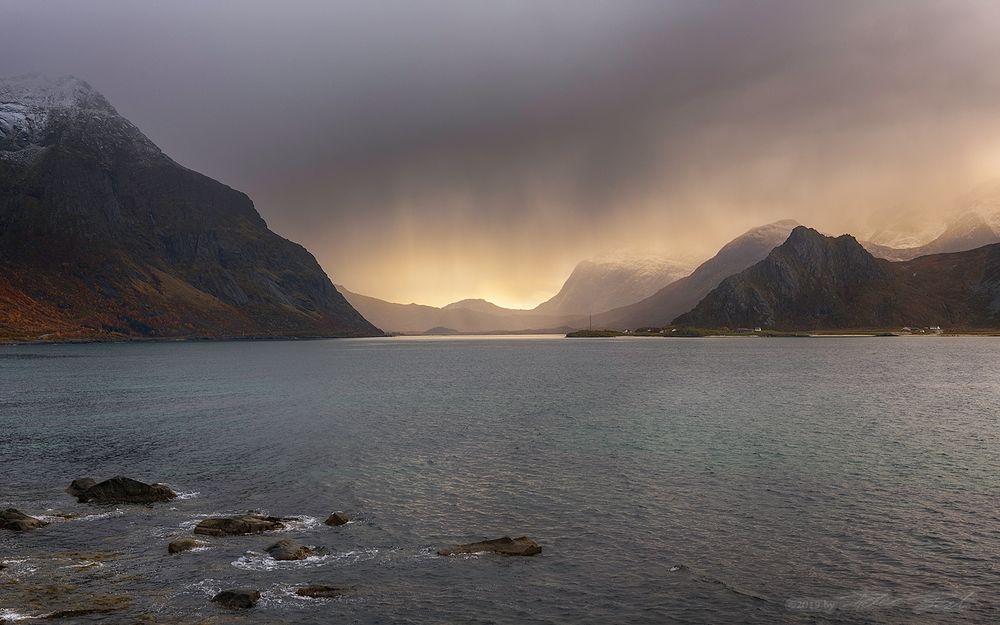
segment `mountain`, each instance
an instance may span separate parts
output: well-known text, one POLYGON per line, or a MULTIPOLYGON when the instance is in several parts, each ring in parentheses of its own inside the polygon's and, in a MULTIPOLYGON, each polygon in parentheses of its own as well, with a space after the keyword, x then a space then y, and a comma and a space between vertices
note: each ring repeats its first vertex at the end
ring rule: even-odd
POLYGON ((781 246, 774 249, 765 259, 746 270, 725 280, 692 310, 674 320, 674 324, 705 327, 761 326, 784 329, 889 328, 910 325, 937 325, 961 328, 1000 326, 1000 243, 962 252, 924 256, 909 261, 894 262, 876 258, 849 234, 832 239, 806 227, 797 227, 781 246))
POLYGON ((442 306, 441 310, 466 310, 489 314, 499 315, 514 314, 524 311, 504 308, 483 299, 465 299, 442 306))
POLYGON ((70 77, 55 79, 24 75, 0 81, 0 338, 105 339, 142 337, 299 336, 373 336, 381 332, 349 305, 308 251, 270 231, 246 195, 174 162, 86 82, 70 77))
POLYGON ((338 286, 339 290, 356 309, 375 324, 389 332, 416 333, 428 333, 433 329, 438 331, 444 328, 456 333, 522 332, 528 330, 550 330, 585 327, 586 321, 578 316, 541 315, 529 310, 507 309, 482 300, 463 300, 440 308, 417 304, 399 304, 352 292, 342 286, 338 286))
MULTIPOLYGON (((945 222, 944 230, 930 241, 922 245, 903 247, 895 247, 866 240, 862 245, 875 256, 889 260, 899 261, 913 259, 924 255, 964 251, 995 243, 1000 243, 1000 183, 992 183, 978 187, 960 199, 957 204, 958 208, 945 222)), ((890 238, 886 232, 880 231, 873 236, 879 241, 885 241, 890 238)))
POLYGON ((688 265, 660 258, 627 256, 618 258, 581 261, 574 269, 558 293, 534 309, 535 313, 561 315, 586 315, 605 311, 642 300, 667 285, 689 274, 692 268, 688 265))
POLYGON ((593 317, 593 327, 624 329, 632 329, 651 326, 659 327, 669 324, 672 319, 694 307, 699 301, 726 278, 747 268, 766 257, 774 248, 786 240, 792 230, 800 224, 792 220, 782 220, 750 230, 727 244, 712 258, 702 264, 689 275, 667 285, 649 297, 632 305, 617 308, 593 317))

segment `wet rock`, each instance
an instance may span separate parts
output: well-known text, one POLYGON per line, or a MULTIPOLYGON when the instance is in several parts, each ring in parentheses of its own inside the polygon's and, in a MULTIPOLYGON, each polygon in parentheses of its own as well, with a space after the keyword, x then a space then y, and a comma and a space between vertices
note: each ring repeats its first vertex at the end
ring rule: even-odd
POLYGON ((80 479, 73 480, 70 485, 66 489, 67 493, 74 497, 79 497, 86 491, 97 484, 96 480, 89 478, 78 478, 80 479))
POLYGON ((191 550, 196 548, 205 546, 206 542, 190 537, 182 537, 170 542, 168 546, 168 553, 173 554, 179 553, 191 550))
POLYGON ((345 591, 339 588, 321 585, 310 585, 296 589, 295 594, 299 596, 314 598, 333 598, 343 595, 345 591))
POLYGON ((29 516, 15 509, 11 508, 0 512, 0 528, 15 531, 22 532, 31 530, 46 526, 48 523, 39 519, 29 516))
POLYGON ((328 517, 324 522, 327 526, 340 526, 348 523, 350 519, 347 515, 341 512, 335 512, 328 517))
POLYGON ((488 552, 509 556, 531 556, 542 552, 542 547, 529 538, 524 536, 517 538, 504 537, 480 542, 457 545, 450 548, 439 550, 438 554, 444 556, 488 552))
MULTIPOLYGON (((117 476, 93 485, 76 495, 80 503, 117 504, 148 504, 172 500, 177 496, 171 489, 162 484, 148 484, 129 478, 121 476, 117 476)), ((73 489, 77 482, 85 483, 86 479, 74 481, 67 490, 73 489)))
POLYGON ((222 517, 203 519, 194 529, 195 534, 215 536, 242 535, 261 533, 285 527, 280 518, 257 515, 244 515, 237 517, 222 517))
POLYGON ((247 609, 252 608, 256 605, 260 598, 260 592, 253 589, 233 589, 223 591, 214 596, 212 601, 231 609, 247 609))
POLYGON ((297 541, 289 539, 284 539, 268 547, 266 551, 270 556, 276 560, 288 561, 305 559, 314 553, 314 550, 297 541))

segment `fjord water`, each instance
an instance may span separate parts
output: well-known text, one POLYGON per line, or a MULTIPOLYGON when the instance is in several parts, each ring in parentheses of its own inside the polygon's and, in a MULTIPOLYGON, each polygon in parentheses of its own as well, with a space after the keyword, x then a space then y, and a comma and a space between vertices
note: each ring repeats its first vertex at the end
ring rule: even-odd
POLYGON ((994 622, 1000 602, 999 426, 1000 416, 1000 340, 987 338, 639 339, 549 338, 417 339, 16 346, 0 347, 0 505, 47 516, 50 526, 25 534, 0 532, 0 619, 39 615, 62 604, 117 601, 118 612, 80 616, 72 622, 233 623, 425 623, 788 622, 879 623, 994 622), (280 534, 212 539, 210 549, 169 557, 165 545, 204 516, 248 510, 300 518, 280 534), (167 483, 183 495, 167 505, 100 507, 77 503, 62 491, 72 478, 119 475, 167 483), (532 558, 436 557, 439 546, 491 537, 526 534, 544 545, 543 554, 532 558), (278 537, 296 538, 329 551, 303 562, 275 563, 261 554, 278 537), (264 598, 254 611, 228 614, 208 601, 221 588, 259 587, 264 598), (293 596, 295 586, 311 583, 350 588, 342 599, 312 600, 293 596), (333 529, 319 522, 337 509, 353 515, 353 523, 333 529))

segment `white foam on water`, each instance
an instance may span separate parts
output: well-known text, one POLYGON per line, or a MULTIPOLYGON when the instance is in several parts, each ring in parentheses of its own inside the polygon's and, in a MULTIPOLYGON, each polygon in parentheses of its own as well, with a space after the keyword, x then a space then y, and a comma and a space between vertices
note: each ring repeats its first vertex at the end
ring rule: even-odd
POLYGON ((230 563, 233 567, 244 570, 263 571, 269 571, 283 569, 312 568, 324 566, 331 564, 353 564, 374 559, 379 555, 380 550, 376 548, 369 548, 350 551, 309 556, 301 560, 284 561, 276 560, 267 554, 249 551, 244 555, 230 563))
POLYGON ((74 518, 63 519, 67 521, 91 521, 121 516, 125 515, 125 510, 117 507, 115 510, 107 512, 92 514, 74 518))
POLYGON ((189 585, 186 588, 205 595, 210 598, 213 597, 222 591, 222 584, 219 580, 211 579, 205 579, 189 585))
POLYGON ((89 561, 85 560, 79 563, 67 565, 59 568, 81 568, 97 567, 99 568, 104 566, 104 563, 96 561, 89 561))
POLYGON ((200 491, 192 491, 188 492, 177 492, 176 495, 177 495, 176 500, 186 500, 193 499, 201 495, 200 491))
MULTIPOLYGON (((304 515, 278 517, 284 528, 262 532, 268 535, 286 532, 311 530, 321 526, 322 522, 316 517, 304 515)), ((192 531, 200 521, 209 518, 228 518, 249 515, 272 516, 265 512, 239 512, 235 513, 217 512, 206 514, 197 514, 191 519, 181 522, 178 527, 186 531, 192 531)))
POLYGON ((11 622, 24 620, 37 619, 41 617, 23 614, 16 612, 12 609, 4 608, 0 608, 0 621, 5 622, 11 622))

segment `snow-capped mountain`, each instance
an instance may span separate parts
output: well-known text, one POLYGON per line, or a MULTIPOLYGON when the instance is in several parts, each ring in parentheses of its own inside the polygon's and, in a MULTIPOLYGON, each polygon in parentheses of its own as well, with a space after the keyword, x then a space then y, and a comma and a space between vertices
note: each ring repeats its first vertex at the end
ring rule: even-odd
POLYGON ((603 257, 579 262, 558 293, 553 297, 535 308, 536 313, 560 315, 587 315, 601 312, 640 301, 669 284, 689 274, 692 267, 684 263, 662 258, 627 255, 618 255, 614 257, 603 257))
POLYGON ((87 83, 74 77, 51 79, 34 75, 0 79, 0 338, 109 339, 133 337, 202 336, 366 336, 380 334, 336 290, 314 257, 305 249, 272 233, 245 194, 183 167, 164 155, 137 127, 117 113, 105 97, 87 83))

